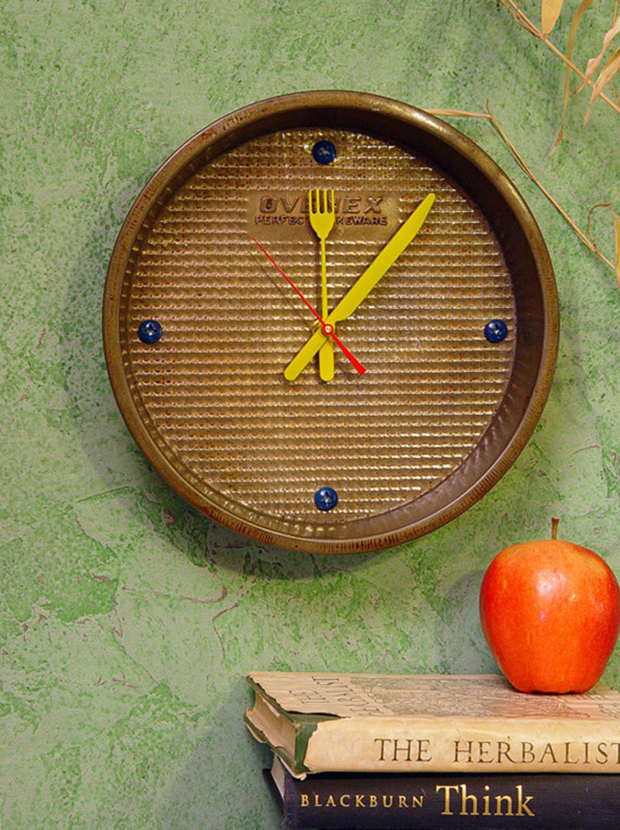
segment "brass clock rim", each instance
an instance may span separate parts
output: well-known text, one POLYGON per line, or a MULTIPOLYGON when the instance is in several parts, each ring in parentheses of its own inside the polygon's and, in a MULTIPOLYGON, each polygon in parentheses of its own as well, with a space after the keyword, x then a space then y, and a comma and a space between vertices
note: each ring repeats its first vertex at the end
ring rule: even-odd
POLYGON ((471 140, 450 125, 424 111, 395 100, 362 92, 317 90, 289 94, 257 102, 224 116, 189 139, 160 166, 136 199, 120 231, 109 264, 103 304, 103 334, 105 358, 112 388, 123 418, 136 443, 166 482, 188 502, 221 524, 260 543, 313 554, 338 554, 363 553, 393 547, 432 531, 456 518, 481 498, 501 479, 526 445, 544 409, 554 375, 559 335, 558 299, 551 260, 535 218, 512 182, 493 160, 471 140), (147 428, 123 368, 120 329, 123 278, 133 257, 137 256, 146 233, 145 223, 156 215, 183 180, 224 151, 264 132, 280 128, 284 118, 287 126, 325 124, 326 120, 336 128, 343 119, 348 122, 367 119, 371 115, 380 138, 384 124, 394 125, 404 134, 412 130, 429 138, 430 145, 443 147, 459 163, 465 162, 496 191, 496 198, 508 207, 523 232, 539 276, 543 311, 543 342, 535 387, 517 427, 493 463, 463 492, 434 509, 433 492, 422 494, 415 502, 429 501, 429 512, 421 519, 405 522, 398 529, 361 536, 330 538, 310 537, 301 532, 281 532, 246 518, 205 498, 162 453, 147 428))

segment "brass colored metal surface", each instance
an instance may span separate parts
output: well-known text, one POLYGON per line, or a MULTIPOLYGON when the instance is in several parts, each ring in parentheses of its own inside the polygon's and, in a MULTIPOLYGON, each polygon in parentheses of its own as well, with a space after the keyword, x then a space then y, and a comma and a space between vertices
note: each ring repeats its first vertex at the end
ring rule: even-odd
POLYGON ((477 146, 442 122, 403 104, 357 93, 299 93, 254 105, 217 122, 184 145, 153 177, 128 215, 111 259, 104 303, 104 340, 110 376, 121 411, 136 441, 163 477, 188 501, 218 521, 257 540, 290 549, 322 553, 361 552, 390 546, 427 532, 454 518, 481 497, 505 472, 529 438, 546 400, 555 362, 558 324, 555 285, 546 249, 533 218, 507 178, 477 146), (334 188, 337 220, 325 244, 330 305, 343 295, 416 206, 432 190, 437 200, 418 236, 352 317, 341 325, 338 334, 368 370, 361 376, 335 347, 335 377, 329 384, 320 380, 317 359, 291 384, 282 371, 312 333, 314 318, 252 240, 257 238, 315 307, 321 309, 321 249, 307 217, 310 188, 334 188), (340 497, 336 509, 326 513, 316 508, 313 495, 322 486, 334 487, 340 497), (331 164, 317 164, 311 150, 318 140, 332 140, 338 155, 331 164), (137 335, 140 323, 152 318, 163 325, 159 342, 145 345, 137 335), (505 341, 490 344, 483 335, 486 322, 501 318, 509 328, 505 341))

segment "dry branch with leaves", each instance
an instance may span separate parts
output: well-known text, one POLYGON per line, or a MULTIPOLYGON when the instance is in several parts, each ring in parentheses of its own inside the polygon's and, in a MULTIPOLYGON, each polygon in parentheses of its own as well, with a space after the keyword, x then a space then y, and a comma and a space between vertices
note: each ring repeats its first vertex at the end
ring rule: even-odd
MULTIPOLYGON (((584 128, 588 121, 593 107, 597 99, 604 102, 620 115, 620 98, 614 87, 614 79, 620 70, 620 21, 619 10, 620 0, 614 0, 612 25, 605 29, 602 36, 601 49, 597 55, 589 59, 583 72, 573 61, 573 53, 580 22, 595 0, 581 0, 572 17, 566 55, 548 39, 559 20, 565 0, 541 0, 541 21, 539 27, 522 11, 518 0, 497 0, 498 4, 506 8, 515 20, 524 30, 544 43, 566 66, 562 120, 556 141, 551 151, 552 154, 562 141, 569 102, 571 77, 575 75, 581 80, 580 85, 574 94, 578 94, 587 86, 590 90, 590 98, 584 119, 584 128)), ((485 114, 450 110, 430 110, 434 115, 443 116, 481 118, 489 121, 501 136, 519 166, 541 190, 577 234, 583 243, 615 272, 620 288, 620 217, 610 202, 592 206, 587 219, 587 232, 582 231, 577 224, 544 187, 528 166, 491 111, 487 101, 485 114), (595 241, 591 226, 592 214, 601 208, 610 213, 613 222, 615 250, 613 260, 603 254, 595 241)))
MULTIPOLYGON (((582 71, 573 61, 573 53, 580 23, 595 0, 581 0, 572 17, 566 55, 550 41, 550 36, 563 10, 564 0, 541 0, 541 22, 539 27, 526 16, 517 0, 498 0, 510 13, 515 21, 531 35, 539 39, 559 58, 563 61, 566 66, 562 123, 552 153, 556 150, 563 137, 570 96, 570 82, 573 75, 579 76, 581 82, 574 95, 578 94, 587 86, 590 90, 590 98, 584 118, 584 127, 588 122, 594 105, 597 100, 603 101, 620 115, 620 98, 614 86, 614 80, 620 69, 620 19, 619 10, 620 0, 615 0, 613 10, 611 25, 604 29, 599 53, 588 60, 586 67, 582 71)), ((543 190, 588 247, 614 270, 620 287, 620 217, 611 203, 595 205, 589 212, 587 234, 581 231, 578 227, 543 188, 543 190), (591 230, 592 213, 600 208, 609 211, 613 220, 615 251, 613 262, 599 250, 591 230)), ((522 162, 517 159, 523 168, 532 176, 522 162)), ((516 151, 511 147, 514 156, 516 151)))

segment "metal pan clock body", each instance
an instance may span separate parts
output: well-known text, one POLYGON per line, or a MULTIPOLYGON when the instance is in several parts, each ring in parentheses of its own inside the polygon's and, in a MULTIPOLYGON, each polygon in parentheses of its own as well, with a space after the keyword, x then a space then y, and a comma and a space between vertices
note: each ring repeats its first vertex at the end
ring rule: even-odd
POLYGON ((530 437, 546 401, 555 365, 558 334, 557 298, 552 268, 542 236, 528 208, 508 178, 479 147, 447 124, 407 105, 361 92, 303 92, 257 103, 221 119, 188 141, 158 170, 134 204, 122 228, 110 262, 104 302, 104 346, 110 378, 121 412, 135 440, 163 478, 195 507, 230 528, 260 542, 310 553, 357 553, 386 548, 427 533, 462 513, 499 481, 530 437), (333 189, 334 224, 324 244, 330 309, 337 305, 426 196, 433 192, 436 200, 416 236, 352 314, 336 326, 339 339, 367 370, 362 374, 335 344, 333 380, 324 382, 315 356, 293 381, 283 371, 320 325, 300 295, 321 315, 322 247, 309 218, 310 190, 333 189))

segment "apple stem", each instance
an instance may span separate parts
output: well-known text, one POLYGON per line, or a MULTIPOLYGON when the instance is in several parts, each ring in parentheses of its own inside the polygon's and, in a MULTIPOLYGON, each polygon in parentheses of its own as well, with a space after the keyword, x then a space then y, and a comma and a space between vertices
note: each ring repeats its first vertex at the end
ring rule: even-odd
POLYGON ((552 540, 557 540, 557 533, 559 522, 559 518, 552 518, 552 540))

